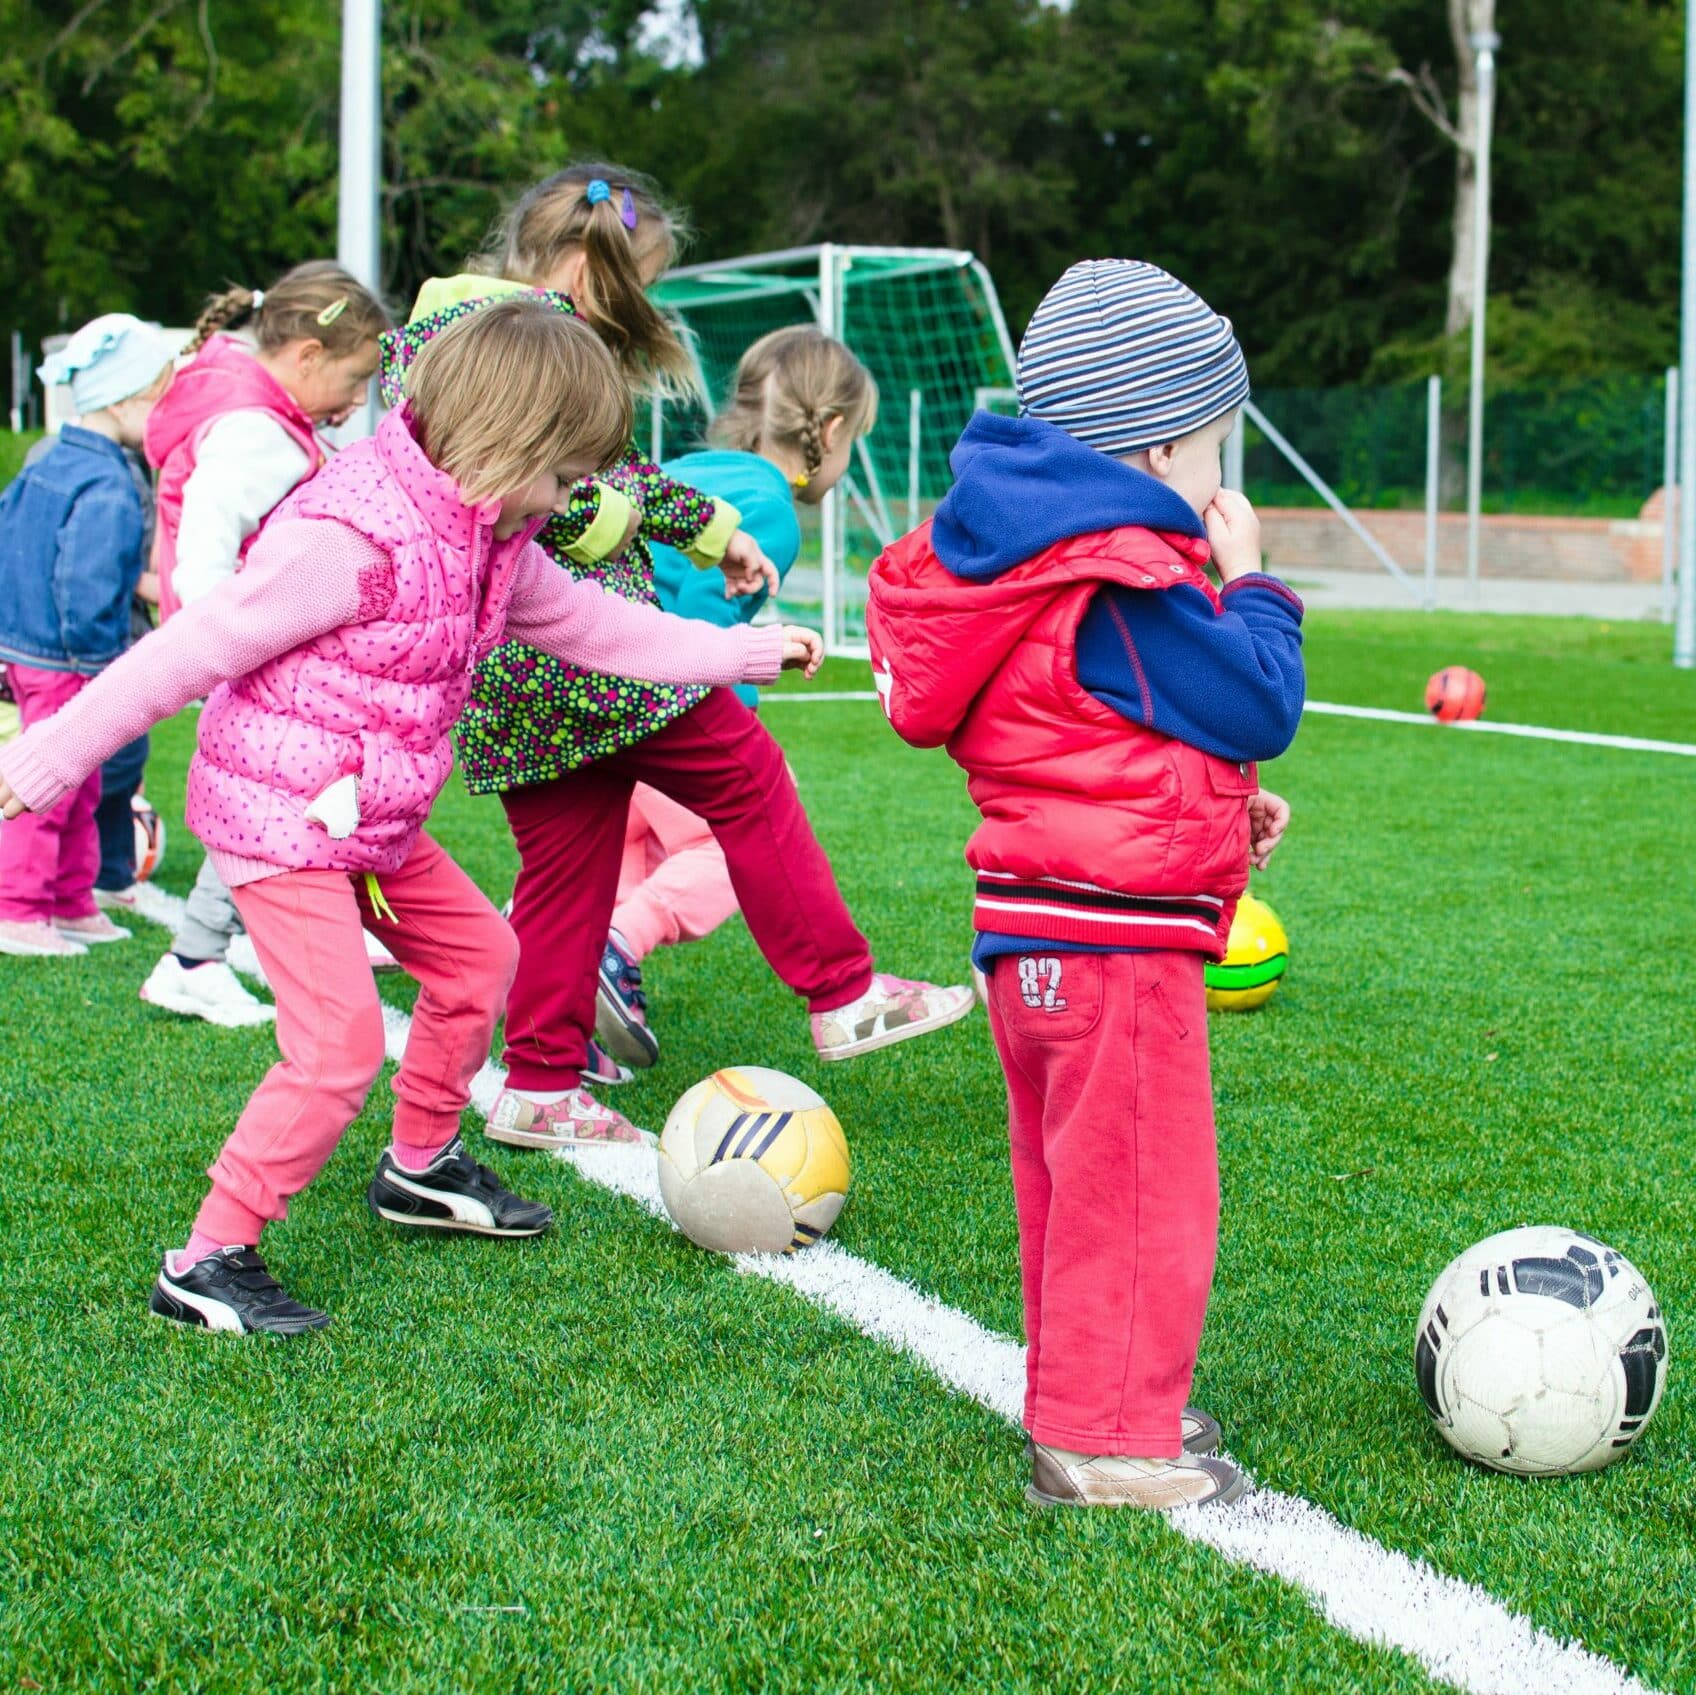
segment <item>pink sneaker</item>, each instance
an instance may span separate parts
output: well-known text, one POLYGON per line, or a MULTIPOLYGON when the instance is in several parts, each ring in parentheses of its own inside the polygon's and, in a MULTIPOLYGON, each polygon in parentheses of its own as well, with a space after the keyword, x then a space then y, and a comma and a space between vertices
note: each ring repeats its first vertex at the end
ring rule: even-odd
POLYGON ((621 1114, 597 1101, 581 1086, 558 1102, 539 1104, 509 1089, 504 1089, 496 1101, 484 1130, 489 1139, 520 1147, 543 1148, 599 1147, 611 1145, 655 1147, 658 1139, 635 1126, 621 1114))
POLYGON ((58 934, 70 941, 84 945, 120 942, 132 938, 132 931, 116 924, 102 911, 92 915, 73 918, 55 918, 52 925, 58 934))
POLYGON ((84 955, 88 950, 84 945, 62 936, 52 923, 44 921, 16 920, 0 920, 0 953, 18 956, 43 957, 72 957, 84 955))
POLYGON ((943 1028, 965 1017, 975 1005, 974 990, 967 986, 939 986, 878 973, 864 996, 849 1005, 810 1016, 814 1046, 821 1060, 832 1061, 846 1059, 943 1028))

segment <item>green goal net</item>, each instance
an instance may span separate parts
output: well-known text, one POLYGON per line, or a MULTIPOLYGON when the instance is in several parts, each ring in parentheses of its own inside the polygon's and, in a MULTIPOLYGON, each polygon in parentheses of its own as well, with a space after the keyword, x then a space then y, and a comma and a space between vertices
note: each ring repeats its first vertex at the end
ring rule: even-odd
POLYGON ((700 444, 714 408, 727 396, 745 348, 772 329, 809 322, 841 338, 874 375, 880 391, 879 420, 857 450, 849 473, 816 513, 805 512, 805 548, 782 594, 786 612, 819 623, 832 653, 864 653, 865 575, 882 547, 927 516, 950 484, 948 454, 983 394, 1011 384, 1013 351, 993 284, 983 266, 967 251, 827 245, 685 267, 666 275, 652 292, 657 302, 678 316, 691 334, 709 400, 708 407, 652 406, 645 421, 649 445, 662 458, 700 444))

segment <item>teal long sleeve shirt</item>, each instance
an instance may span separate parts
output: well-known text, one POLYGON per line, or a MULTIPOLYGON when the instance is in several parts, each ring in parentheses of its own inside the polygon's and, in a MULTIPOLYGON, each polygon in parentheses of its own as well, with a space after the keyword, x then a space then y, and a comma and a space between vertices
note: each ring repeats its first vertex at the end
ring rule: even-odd
MULTIPOLYGON (((749 533, 776 566, 780 580, 786 577, 800 552, 801 530, 789 481, 775 465, 755 453, 716 449, 694 452, 666 461, 661 468, 667 476, 735 506, 741 515, 741 528, 749 533)), ((724 574, 717 568, 697 568, 677 550, 656 543, 652 548, 654 579, 661 603, 667 611, 726 627, 751 620, 769 596, 763 591, 755 596, 726 599, 724 574)), ((739 685, 735 691, 750 707, 758 704, 758 691, 750 685, 739 685)))

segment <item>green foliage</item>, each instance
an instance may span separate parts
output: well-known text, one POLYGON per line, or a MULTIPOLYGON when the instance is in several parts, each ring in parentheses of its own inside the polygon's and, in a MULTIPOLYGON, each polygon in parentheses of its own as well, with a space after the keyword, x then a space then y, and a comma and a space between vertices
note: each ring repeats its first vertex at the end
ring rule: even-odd
MULTIPOLYGON (((1128 251, 1171 265, 1237 321, 1260 385, 1313 386, 1420 375, 1440 358, 1455 153, 1392 73, 1429 71, 1435 91, 1453 103, 1456 75, 1442 7, 1419 0, 1090 0, 685 0, 672 11, 700 36, 698 56, 667 46, 640 0, 392 0, 385 8, 385 283, 397 302, 480 246, 504 196, 572 155, 598 154, 648 169, 694 214, 703 258, 825 239, 971 246, 992 266, 1016 329, 1063 265, 1082 255, 1128 251)), ((0 0, 0 288, 29 339, 117 306, 183 323, 204 293, 232 278, 257 283, 334 245, 338 9, 319 0, 87 0, 75 7, 0 0)), ((1667 0, 1503 0, 1492 274, 1498 380, 1658 369, 1673 355, 1679 171, 1680 8, 1667 0)))

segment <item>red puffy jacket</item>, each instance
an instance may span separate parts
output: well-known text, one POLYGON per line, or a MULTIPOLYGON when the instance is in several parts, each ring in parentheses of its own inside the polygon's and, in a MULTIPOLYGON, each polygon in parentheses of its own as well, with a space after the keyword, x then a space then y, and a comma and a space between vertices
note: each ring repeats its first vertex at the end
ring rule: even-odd
POLYGON ((884 552, 870 573, 867 630, 879 694, 895 730, 915 746, 943 745, 964 771, 982 818, 965 854, 978 878, 973 927, 979 931, 1107 946, 1182 949, 1222 958, 1235 905, 1248 880, 1248 799, 1258 788, 1256 766, 1215 757, 1129 721, 1083 689, 1076 675, 1077 626, 1105 582, 1151 592, 1186 583, 1219 600, 1202 567, 1209 554, 1205 540, 1129 527, 1066 539, 991 581, 967 581, 952 575, 931 550, 928 523, 884 552))

